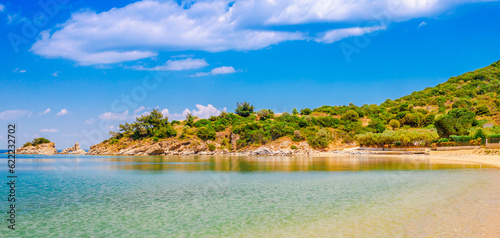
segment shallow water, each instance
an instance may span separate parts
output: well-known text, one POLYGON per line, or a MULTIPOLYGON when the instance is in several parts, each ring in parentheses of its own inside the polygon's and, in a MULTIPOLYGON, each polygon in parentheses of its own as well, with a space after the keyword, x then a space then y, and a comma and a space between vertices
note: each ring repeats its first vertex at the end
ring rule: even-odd
MULTIPOLYGON (((0 237, 70 237, 81 236, 104 237, 283 237, 371 237, 375 236, 418 237, 438 236, 443 237, 471 236, 490 237, 500 236, 500 170, 485 165, 448 162, 432 163, 423 156, 407 159, 357 157, 333 158, 268 157, 128 157, 59 155, 55 156, 18 155, 17 168, 17 225, 15 232, 8 231, 6 221, 0 229, 0 237)), ((7 167, 2 159, 1 175, 6 182, 7 167)), ((2 183, 1 197, 7 197, 7 184, 2 183)), ((6 199, 1 199, 2 211, 7 209, 6 199)))

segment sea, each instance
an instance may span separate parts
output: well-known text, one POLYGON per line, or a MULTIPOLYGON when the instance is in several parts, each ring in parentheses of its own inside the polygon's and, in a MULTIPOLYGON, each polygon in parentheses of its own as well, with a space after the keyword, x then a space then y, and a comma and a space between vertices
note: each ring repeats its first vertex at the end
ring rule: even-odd
POLYGON ((379 157, 361 156, 327 157, 163 156, 144 157, 68 155, 17 155, 14 168, 10 169, 7 154, 0 154, 0 161, 0 214, 2 222, 0 237, 500 237, 500 170, 488 165, 447 161, 434 162, 424 156, 406 157, 379 157), (16 202, 8 202, 13 196, 16 202), (14 222, 10 219, 14 213, 14 222))

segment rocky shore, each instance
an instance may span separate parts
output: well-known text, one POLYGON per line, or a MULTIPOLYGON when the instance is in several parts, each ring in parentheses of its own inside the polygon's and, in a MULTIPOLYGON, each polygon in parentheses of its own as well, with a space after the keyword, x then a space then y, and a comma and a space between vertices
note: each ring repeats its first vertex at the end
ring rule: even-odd
POLYGON ((35 146, 28 146, 16 149, 16 154, 38 154, 49 155, 53 155, 58 153, 56 149, 55 148, 55 143, 51 142, 52 143, 46 143, 35 146))

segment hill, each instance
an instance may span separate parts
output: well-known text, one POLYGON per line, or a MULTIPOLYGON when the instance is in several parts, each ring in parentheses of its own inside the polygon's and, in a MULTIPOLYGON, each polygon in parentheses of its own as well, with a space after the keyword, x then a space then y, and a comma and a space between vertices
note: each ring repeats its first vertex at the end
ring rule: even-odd
POLYGON ((443 143, 450 141, 463 143, 482 144, 487 136, 494 138, 500 133, 499 121, 500 107, 500 60, 489 66, 454 77, 439 85, 414 92, 410 95, 394 100, 389 99, 379 105, 374 104, 358 106, 352 104, 341 106, 324 106, 313 109, 305 108, 299 111, 295 108, 292 113, 275 114, 271 109, 262 109, 256 112, 249 103, 238 104, 235 113, 224 112, 218 116, 213 116, 207 119, 201 119, 188 115, 184 121, 170 121, 155 109, 148 115, 141 116, 135 122, 120 125, 120 132, 111 132, 112 137, 98 145, 91 147, 90 154, 156 154, 203 153, 254 152, 260 147, 264 146, 277 150, 287 150, 283 153, 308 153, 312 150, 330 150, 356 144, 369 146, 412 147, 427 147, 436 142, 443 143), (485 123, 490 125, 483 129, 485 123))

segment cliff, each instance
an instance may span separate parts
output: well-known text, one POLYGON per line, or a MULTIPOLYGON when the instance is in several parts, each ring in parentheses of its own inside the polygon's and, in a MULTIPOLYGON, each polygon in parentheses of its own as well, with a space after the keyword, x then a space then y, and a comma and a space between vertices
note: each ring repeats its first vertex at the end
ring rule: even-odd
POLYGON ((55 148, 55 143, 51 142, 52 143, 48 143, 40 144, 36 146, 28 146, 16 149, 16 154, 36 154, 51 155, 56 154, 58 153, 56 149, 55 148))

